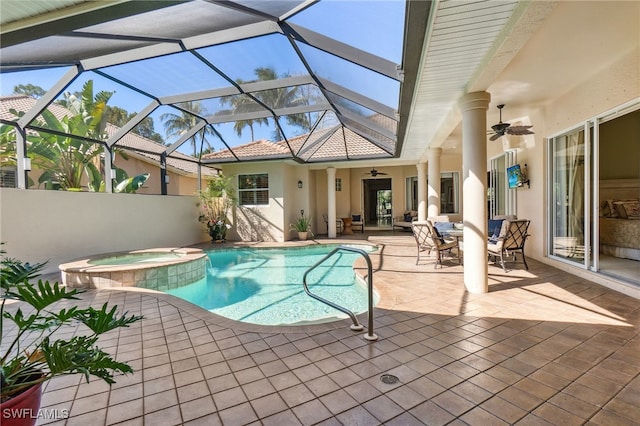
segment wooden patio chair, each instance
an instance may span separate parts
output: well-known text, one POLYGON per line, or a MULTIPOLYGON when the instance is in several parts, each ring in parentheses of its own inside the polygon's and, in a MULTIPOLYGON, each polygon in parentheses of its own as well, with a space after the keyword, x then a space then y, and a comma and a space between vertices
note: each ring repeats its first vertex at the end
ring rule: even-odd
POLYGON ((417 255, 416 265, 418 265, 420 260, 420 254, 427 251, 427 255, 431 255, 431 251, 435 251, 436 255, 436 262, 434 267, 435 269, 438 265, 443 266, 443 258, 446 256, 454 257, 452 250, 456 248, 456 256, 460 265, 460 260, 459 245, 457 239, 452 241, 447 241, 440 235, 429 221, 421 222, 414 221, 411 225, 414 238, 415 238, 418 250, 417 255))
POLYGON ((531 220, 510 220, 506 219, 503 223, 500 234, 496 240, 490 239, 487 246, 489 255, 495 260, 499 258, 500 264, 505 272, 507 272, 505 259, 513 255, 513 262, 517 261, 516 252, 522 254, 522 261, 528 271, 528 267, 524 251, 526 240, 528 236, 528 228, 531 220))

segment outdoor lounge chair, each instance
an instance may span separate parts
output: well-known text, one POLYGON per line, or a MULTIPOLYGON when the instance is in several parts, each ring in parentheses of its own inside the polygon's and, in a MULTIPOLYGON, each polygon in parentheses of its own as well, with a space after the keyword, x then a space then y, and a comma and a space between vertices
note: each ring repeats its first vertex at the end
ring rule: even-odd
POLYGON ((359 229, 363 234, 364 232, 364 216, 363 214, 359 214, 357 215, 351 215, 352 221, 352 229, 359 229))
MULTIPOLYGON (((343 224, 342 220, 338 219, 336 219, 336 227, 337 233, 342 233, 343 224)), ((327 236, 328 234, 329 229, 328 226, 328 216, 325 214, 323 214, 323 219, 325 223, 327 231, 327 236)))
POLYGON ((489 256, 495 259, 499 258, 500 264, 506 273, 505 257, 513 256, 513 261, 517 261, 516 253, 520 252, 522 256, 522 261, 528 271, 528 267, 524 253, 525 243, 528 236, 528 228, 531 220, 510 220, 506 219, 503 223, 499 236, 495 239, 489 239, 487 248, 489 256))
POLYGON ((448 241, 437 232, 430 221, 421 222, 415 221, 411 224, 412 231, 418 248, 416 264, 418 266, 420 259, 420 254, 426 251, 429 256, 432 250, 436 252, 436 261, 434 268, 439 264, 442 268, 444 256, 454 257, 452 249, 456 249, 456 256, 460 265, 460 257, 458 240, 448 241))

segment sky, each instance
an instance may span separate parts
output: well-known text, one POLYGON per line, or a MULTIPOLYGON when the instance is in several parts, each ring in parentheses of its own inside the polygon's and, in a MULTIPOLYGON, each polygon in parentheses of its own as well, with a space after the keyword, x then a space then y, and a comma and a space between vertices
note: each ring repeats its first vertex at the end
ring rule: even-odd
MULTIPOLYGON (((347 1, 329 0, 320 2, 291 18, 291 22, 397 63, 401 62, 405 3, 399 0, 384 1, 380 0, 347 1), (380 30, 385 32, 384 37, 379 37, 380 30)), ((104 68, 104 72, 141 88, 158 97, 229 86, 227 82, 187 52, 182 53, 104 68)), ((254 80, 256 67, 272 67, 280 75, 304 75, 307 71, 284 36, 275 34, 256 38, 199 49, 201 54, 233 79, 254 80)), ((316 74, 397 109, 399 83, 306 45, 300 47, 316 74)), ((115 92, 108 105, 121 107, 130 112, 140 111, 153 100, 93 72, 84 72, 64 91, 75 92, 89 79, 94 80, 94 94, 101 90, 115 92)), ((0 74, 0 90, 2 95, 12 94, 15 85, 31 83, 48 90, 63 76, 67 68, 62 67, 45 70, 0 74)), ((239 138, 232 129, 232 124, 215 126, 231 146, 251 142, 248 127, 239 138)), ((156 131, 166 137, 160 116, 164 113, 180 113, 171 107, 161 106, 152 113, 156 131)), ((273 119, 270 126, 257 126, 255 139, 273 139, 273 119)), ((300 133, 299 129, 289 129, 284 120, 280 120, 287 134, 300 133)), ((180 151, 191 154, 191 150, 186 143, 180 151)), ((209 109, 222 106, 209 102, 209 109)), ((173 142, 176 138, 165 137, 168 142, 173 142)), ((218 141, 216 150, 224 148, 218 141)))

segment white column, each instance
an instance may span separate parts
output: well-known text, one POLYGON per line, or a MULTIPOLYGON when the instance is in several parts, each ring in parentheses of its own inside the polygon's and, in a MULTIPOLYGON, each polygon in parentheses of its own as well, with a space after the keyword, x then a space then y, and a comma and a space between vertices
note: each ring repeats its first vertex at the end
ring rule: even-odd
POLYGON ((336 229, 336 200, 335 185, 336 169, 333 167, 328 167, 327 170, 327 181, 328 213, 327 211, 328 219, 328 238, 335 238, 337 234, 336 229))
POLYGON ((471 293, 488 293, 487 229, 488 225, 486 193, 487 159, 486 111, 490 101, 490 94, 486 92, 473 92, 463 96, 459 102, 462 115, 463 164, 463 212, 464 230, 463 234, 464 248, 464 282, 467 290, 471 293))
POLYGON ((436 216, 440 215, 440 197, 441 183, 440 160, 442 149, 440 148, 432 148, 428 150, 428 202, 427 217, 436 216))
POLYGON ((104 148, 104 172, 105 192, 109 193, 113 193, 113 181, 111 177, 112 175, 112 170, 114 170, 112 162, 113 159, 112 154, 106 146, 104 148))
POLYGON ((426 162, 421 162, 417 164, 418 178, 417 176, 418 182, 417 190, 418 192, 417 196, 418 198, 418 221, 425 221, 427 218, 427 176, 426 172, 427 164, 426 162))

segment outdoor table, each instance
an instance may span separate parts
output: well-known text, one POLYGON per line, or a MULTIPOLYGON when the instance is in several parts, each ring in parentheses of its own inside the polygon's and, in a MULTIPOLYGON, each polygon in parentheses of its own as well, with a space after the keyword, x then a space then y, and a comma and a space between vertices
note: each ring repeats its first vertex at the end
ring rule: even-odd
POLYGON ((342 222, 343 220, 344 228, 342 234, 346 234, 345 235, 349 234, 353 234, 352 225, 352 219, 351 217, 347 217, 345 218, 341 218, 342 222))

